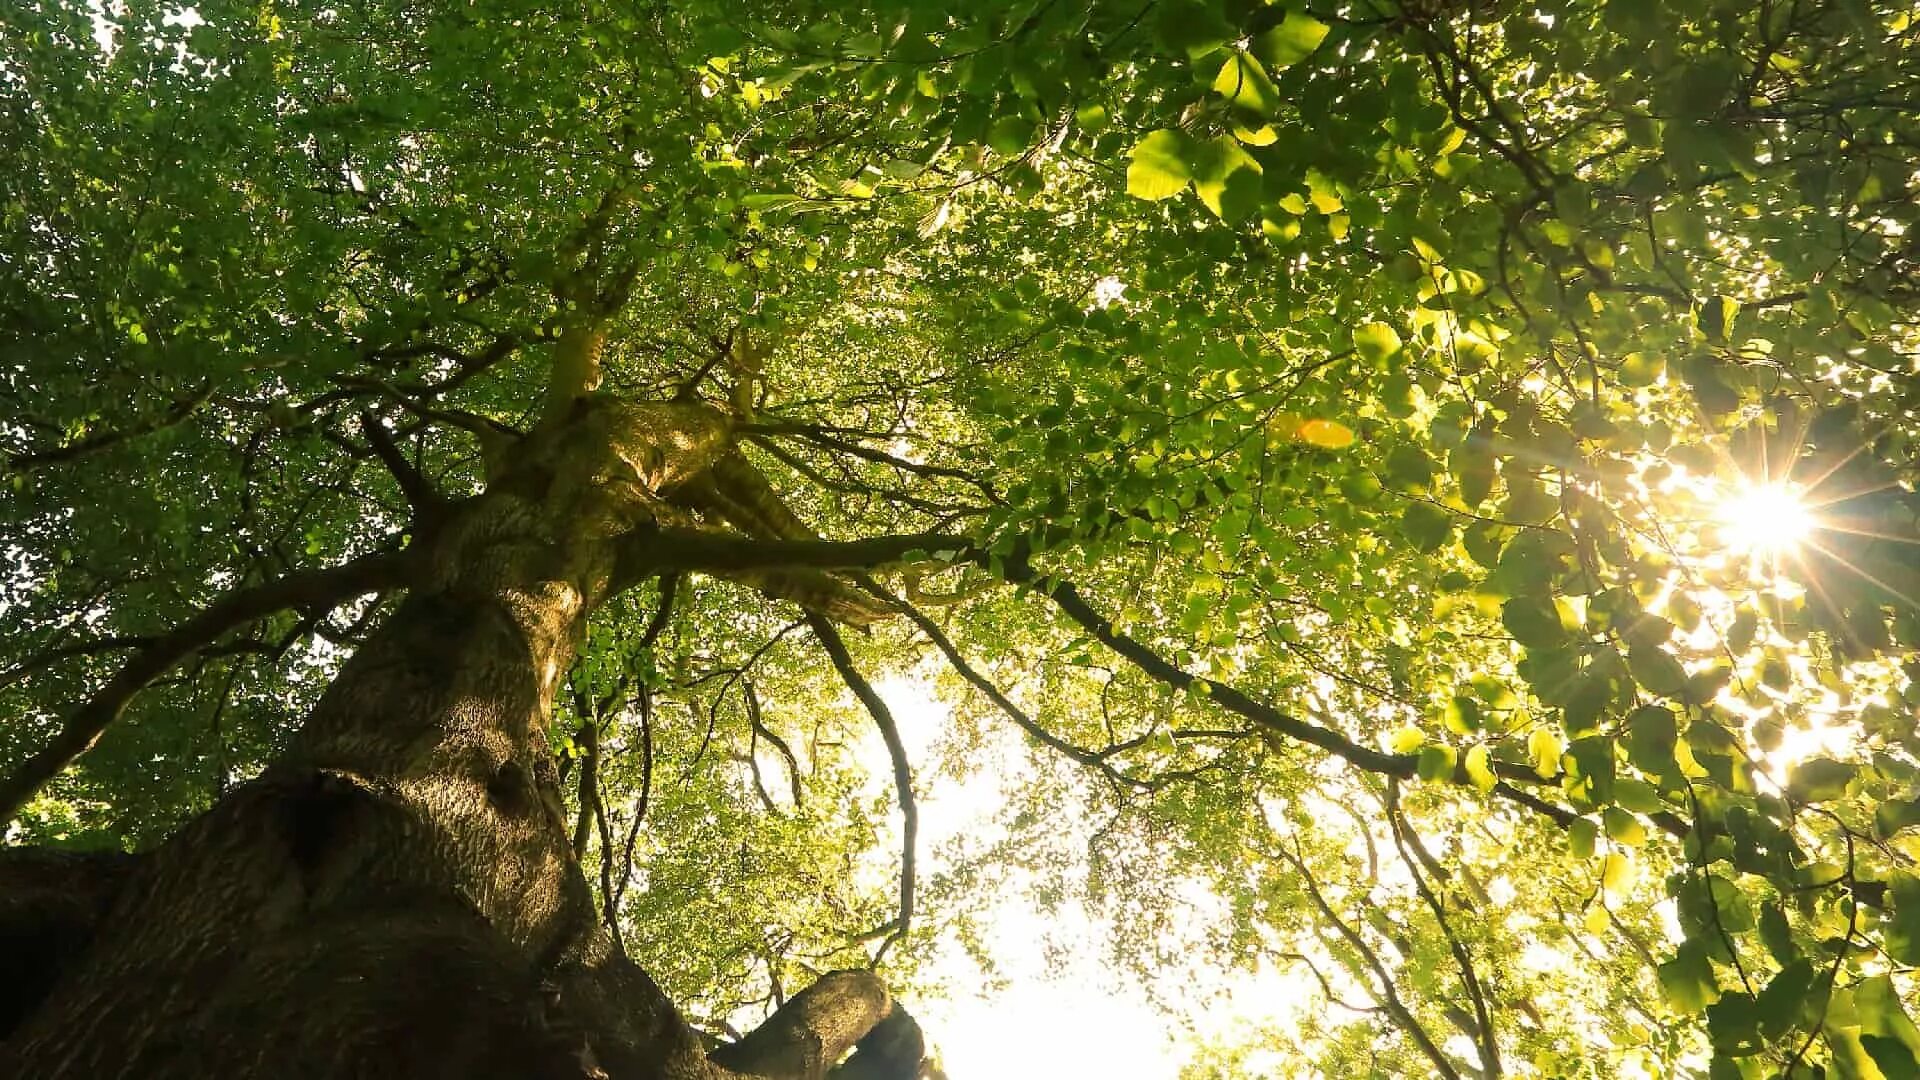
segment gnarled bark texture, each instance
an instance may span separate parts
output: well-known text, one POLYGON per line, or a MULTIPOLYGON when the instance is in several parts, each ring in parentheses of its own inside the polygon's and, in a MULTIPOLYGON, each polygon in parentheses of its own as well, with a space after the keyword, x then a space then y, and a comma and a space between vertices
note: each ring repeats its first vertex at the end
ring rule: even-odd
POLYGON ((725 418, 697 407, 580 400, 564 423, 547 424, 521 443, 482 494, 456 507, 414 545, 407 596, 390 619, 346 665, 279 760, 156 850, 133 859, 78 860, 14 853, 0 861, 0 946, 39 941, 0 962, 17 970, 0 1008, 0 1074, 40 1078, 409 1077, 820 1078, 858 1044, 839 1076, 913 1077, 921 1060, 920 1034, 876 978, 860 971, 829 974, 745 1040, 709 1054, 661 991, 600 929, 567 836, 544 731, 556 685, 570 664, 583 620, 615 587, 620 541, 655 526, 670 493, 706 479, 731 446, 725 418))

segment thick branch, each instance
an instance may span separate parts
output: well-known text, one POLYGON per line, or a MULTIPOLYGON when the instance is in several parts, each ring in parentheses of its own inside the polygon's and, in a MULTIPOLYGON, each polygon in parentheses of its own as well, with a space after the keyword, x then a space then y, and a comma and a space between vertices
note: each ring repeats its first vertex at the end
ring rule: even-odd
POLYGON ((438 506, 441 501, 426 478, 407 460, 382 422, 370 412, 363 412, 360 418, 361 426, 375 455, 389 471, 409 503, 416 512, 428 511, 438 506))
POLYGON ((924 1042, 916 1022, 893 1002, 881 979, 867 971, 832 971, 795 996, 742 1040, 714 1049, 710 1060, 732 1072, 770 1080, 821 1080, 831 1068, 837 1080, 908 1080, 917 1075, 924 1053, 924 1042), (852 1049, 853 1056, 837 1070, 832 1067, 852 1049))
POLYGON ((119 671, 72 713, 49 744, 23 762, 0 782, 0 822, 11 821, 38 790, 90 748, 140 691, 165 673, 224 634, 270 614, 293 607, 336 606, 355 596, 400 585, 408 559, 402 554, 381 551, 328 569, 291 573, 274 581, 233 589, 171 631, 152 640, 126 661, 119 671))
POLYGON ((837 570, 872 569, 899 561, 914 553, 963 557, 972 553, 970 540, 936 533, 892 534, 847 541, 762 539, 728 533, 679 528, 638 531, 625 541, 621 554, 622 581, 634 581, 647 574, 671 570, 686 570, 721 574, 744 571, 808 569, 837 570))

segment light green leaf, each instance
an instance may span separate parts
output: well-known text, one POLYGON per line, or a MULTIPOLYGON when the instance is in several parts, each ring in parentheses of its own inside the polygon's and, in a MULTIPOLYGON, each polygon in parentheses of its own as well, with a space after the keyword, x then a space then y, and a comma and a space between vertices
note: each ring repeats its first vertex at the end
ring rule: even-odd
POLYGON ((1228 220, 1240 220, 1257 211, 1263 194, 1260 182, 1261 167, 1232 137, 1221 136, 1208 143, 1199 145, 1192 160, 1194 189, 1204 204, 1218 217, 1228 220))
POLYGON ((1228 58, 1222 66, 1212 85, 1213 90, 1227 99, 1232 106, 1265 117, 1271 116, 1279 103, 1278 90, 1258 61, 1251 54, 1236 50, 1228 58))
POLYGON ((1253 43, 1254 52, 1273 70, 1279 70, 1297 63, 1313 53, 1326 37, 1329 30, 1329 26, 1306 12, 1289 12, 1280 24, 1260 34, 1253 43))
POLYGON ((1127 176, 1128 194, 1150 201, 1158 201, 1180 194, 1193 179, 1192 161, 1198 156, 1199 143, 1183 132, 1172 129, 1161 129, 1150 133, 1132 148, 1127 176))
POLYGON ((1541 779, 1552 779, 1559 771, 1560 758, 1564 750, 1564 742, 1558 733, 1546 727, 1538 727, 1528 737, 1528 752, 1535 772, 1541 779))
POLYGON ((1465 769, 1470 783, 1484 794, 1492 791, 1498 782, 1497 777, 1493 770, 1488 747, 1483 744, 1475 746, 1469 750, 1465 758, 1465 769))
POLYGON ((1610 852, 1603 859, 1601 871, 1601 885, 1604 890, 1613 896, 1622 896, 1630 892, 1638 879, 1638 866, 1630 854, 1623 852, 1610 852))
POLYGON ((1383 322, 1371 321, 1356 328, 1352 335, 1353 345, 1361 356, 1374 363, 1381 363, 1398 353, 1402 347, 1402 341, 1395 328, 1383 322))
POLYGON ((1704 950, 1690 943, 1682 946, 1674 958, 1658 966, 1657 973, 1663 995, 1671 1006, 1683 1014, 1697 1014, 1719 999, 1721 994, 1711 963, 1704 950))
POLYGON ((1603 823, 1606 833, 1610 839, 1630 847, 1637 847, 1644 844, 1646 840, 1645 828, 1635 814, 1616 806, 1608 806, 1603 811, 1603 823))

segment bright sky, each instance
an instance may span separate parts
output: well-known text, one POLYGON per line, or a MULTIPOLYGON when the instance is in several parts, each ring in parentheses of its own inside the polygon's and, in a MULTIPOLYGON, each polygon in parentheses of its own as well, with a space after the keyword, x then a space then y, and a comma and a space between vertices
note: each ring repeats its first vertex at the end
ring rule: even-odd
MULTIPOLYGON (((1086 913, 1068 907, 1054 916, 1041 913, 1033 899, 1011 889, 1000 901, 989 946, 1009 989, 969 996, 963 988, 983 982, 970 960, 957 954, 932 973, 952 982, 955 994, 943 1001, 912 1001, 910 1007, 937 1049, 950 1080, 1000 1080, 1008 1077, 1095 1076, 1110 1080, 1172 1080, 1192 1050, 1184 1031, 1154 1009, 1142 988, 1122 974, 1107 972, 1100 928, 1086 913), (1049 940, 1070 945, 1065 957, 1047 948, 1049 940)), ((1006 802, 1003 771, 988 769, 962 785, 948 779, 917 798, 920 821, 917 857, 923 882, 941 869, 938 853, 951 838, 998 833, 993 816, 1006 802)), ((1296 976, 1271 971, 1263 976, 1222 977, 1215 988, 1230 1003, 1197 1018, 1206 1035, 1243 1036, 1260 1021, 1283 1022, 1289 1006, 1305 997, 1296 976)), ((947 708, 933 697, 931 684, 918 678, 892 677, 876 681, 876 689, 889 704, 916 772, 924 777, 937 759, 936 744, 951 727, 947 708)), ((883 747, 875 734, 859 750, 880 785, 890 776, 883 747)), ((1060 829, 1082 834, 1088 824, 1070 807, 1061 807, 1060 829)), ((1020 737, 1009 729, 996 749, 1016 761, 1023 752, 1020 737)))
MULTIPOLYGON (((1106 974, 1093 924, 1082 916, 1073 926, 1040 914, 1030 899, 1016 894, 1003 897, 990 946, 1010 989, 941 1001, 915 1002, 910 1006, 939 1051, 950 1080, 993 1080, 1004 1077, 1096 1075, 1120 1080, 1176 1077, 1179 1066, 1164 1023, 1137 987, 1106 974), (1064 935, 1085 940, 1065 967, 1050 966, 1045 939, 1050 930, 1056 941, 1064 935)), ((985 769, 967 784, 943 783, 917 799, 920 820, 917 855, 923 880, 940 871, 938 852, 953 838, 997 829, 992 818, 1004 801, 1003 773, 985 769)), ((876 689, 888 703, 917 773, 924 775, 936 757, 936 744, 949 729, 948 709, 933 697, 931 685, 921 679, 893 677, 877 681, 876 689)), ((957 988, 980 984, 982 977, 967 958, 956 954, 934 974, 949 978, 957 988)), ((873 756, 869 772, 882 784, 890 775, 877 734, 862 745, 862 757, 873 756)))

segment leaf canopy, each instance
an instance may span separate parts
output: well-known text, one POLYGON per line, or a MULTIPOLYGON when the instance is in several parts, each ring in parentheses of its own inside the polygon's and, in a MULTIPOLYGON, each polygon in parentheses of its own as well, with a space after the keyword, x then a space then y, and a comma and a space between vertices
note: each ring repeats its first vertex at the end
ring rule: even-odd
MULTIPOLYGON (((1187 1011, 1176 953, 1217 981, 1284 969, 1313 1005, 1190 1045, 1185 1075, 1907 1076, 1916 1070, 1914 965, 1920 964, 1920 546, 1920 198, 1920 32, 1896 0, 1743 4, 1574 0, 1519 6, 1163 0, 1159 4, 517 3, 90 5, 25 0, 0 33, 0 438, 5 460, 1 763, 25 761, 123 664, 227 592, 408 544, 416 526, 394 458, 448 496, 480 487, 487 434, 537 417, 557 336, 587 302, 612 313, 602 392, 649 400, 749 397, 743 445, 794 513, 830 539, 926 532, 965 538, 981 558, 915 559, 878 576, 919 610, 853 643, 859 665, 937 685, 945 723, 914 736, 921 793, 996 791, 992 819, 933 855, 921 921, 888 962, 936 981, 944 954, 988 957, 1004 890, 1108 914, 1118 965, 1187 1011), (1811 516, 1806 540, 1735 547, 1725 507, 1751 485, 1790 490, 1811 516), (1062 805, 1086 828, 1077 847, 1058 836, 1062 805), (765 342, 751 377, 724 362, 765 342)), ((587 863, 661 982, 715 1027, 804 967, 866 960, 860 935, 893 915, 891 793, 862 741, 868 723, 790 607, 716 579, 687 579, 658 629, 664 581, 632 591, 595 623, 553 734, 576 782, 587 863)), ((9 839, 84 847, 146 845, 262 766, 395 591, 246 619, 193 648, 18 818, 9 839)))

